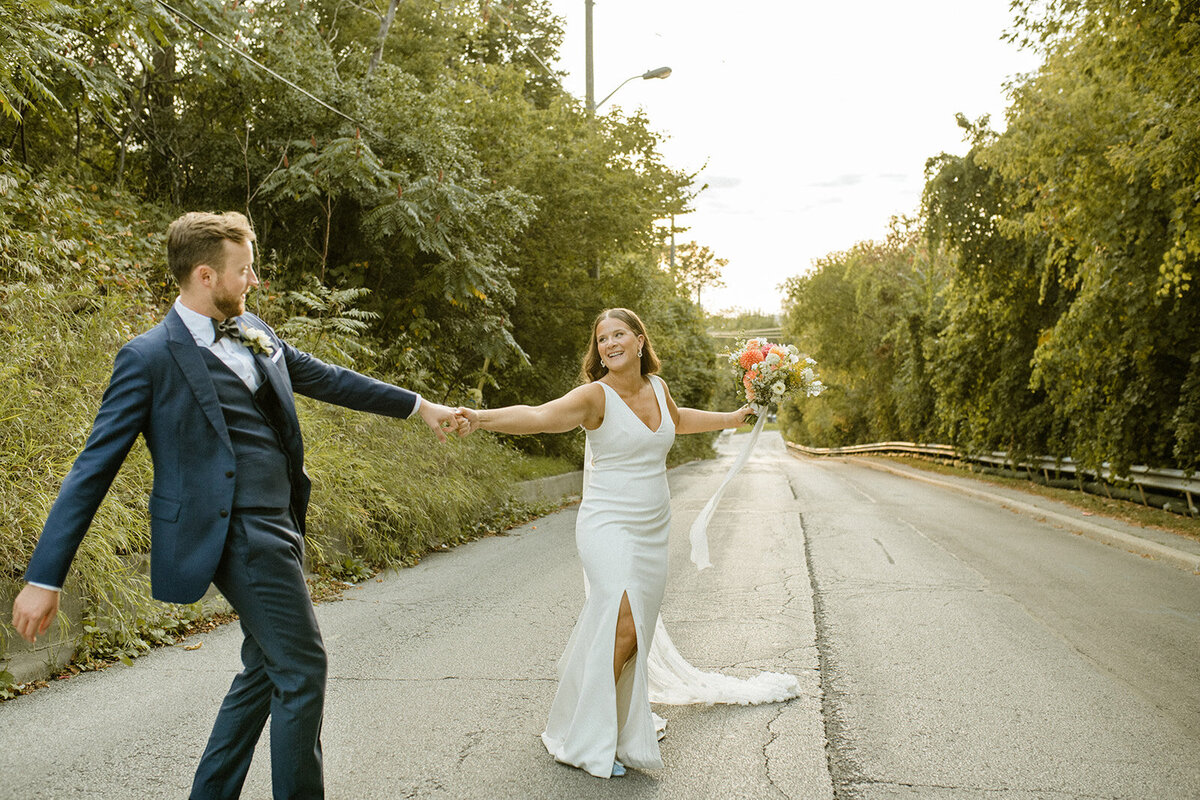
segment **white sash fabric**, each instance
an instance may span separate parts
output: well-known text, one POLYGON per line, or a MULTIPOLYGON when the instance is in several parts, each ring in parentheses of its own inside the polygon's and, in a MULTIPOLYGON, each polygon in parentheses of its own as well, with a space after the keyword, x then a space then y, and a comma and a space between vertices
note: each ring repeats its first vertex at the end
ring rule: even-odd
POLYGON ((743 450, 731 466, 724 479, 692 525, 690 532, 691 559, 699 571, 711 566, 707 536, 708 525, 728 485, 743 467, 754 447, 765 424, 767 408, 755 406, 755 413, 759 416, 743 450))

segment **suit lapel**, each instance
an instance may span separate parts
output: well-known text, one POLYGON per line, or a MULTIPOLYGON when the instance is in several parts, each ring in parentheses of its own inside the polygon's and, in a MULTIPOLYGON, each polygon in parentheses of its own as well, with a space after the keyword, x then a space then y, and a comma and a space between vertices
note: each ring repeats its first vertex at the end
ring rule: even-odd
POLYGON ((262 374, 266 376, 268 382, 278 398, 283 409, 294 423, 298 421, 294 398, 289 386, 276 363, 263 353, 253 353, 254 358, 262 374))
MULTIPOLYGON (((283 410, 298 427, 298 421, 293 393, 289 382, 275 361, 268 354, 249 349, 261 375, 264 376, 279 400, 283 410)), ((250 323, 245 314, 237 318, 238 327, 244 332, 250 328, 264 333, 262 325, 255 325, 250 323)), ((278 342, 272 342, 273 347, 280 348, 278 342)))
POLYGON ((221 409, 219 400, 207 366, 193 337, 173 307, 164 321, 168 332, 168 347, 190 388, 196 400, 224 444, 232 451, 232 445, 221 409))

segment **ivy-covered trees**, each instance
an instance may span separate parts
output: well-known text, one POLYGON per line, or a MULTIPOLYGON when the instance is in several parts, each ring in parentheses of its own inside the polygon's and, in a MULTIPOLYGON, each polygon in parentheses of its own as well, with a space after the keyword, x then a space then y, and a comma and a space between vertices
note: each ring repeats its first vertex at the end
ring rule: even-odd
POLYGON ((897 269, 884 263, 853 278, 849 267, 866 263, 857 251, 828 258, 815 273, 790 285, 793 329, 813 336, 814 350, 853 350, 842 363, 823 365, 848 403, 842 415, 810 431, 813 437, 834 440, 886 438, 901 428, 877 411, 923 392, 935 411, 914 438, 948 440, 973 450, 1000 449, 1071 456, 1093 467, 1108 461, 1120 472, 1135 463, 1200 468, 1200 305, 1194 281, 1200 261, 1200 7, 1186 2, 1141 3, 1130 0, 1017 0, 1015 38, 1043 51, 1043 67, 1016 86, 1004 133, 961 120, 973 146, 966 157, 943 155, 930 161, 923 222, 932 253, 946 251, 953 268, 925 329, 937 333, 922 351, 929 382, 901 380, 889 394, 872 370, 889 371, 883 356, 895 339, 891 326, 872 324, 901 315, 914 299, 908 289, 861 304, 862 286, 890 286, 897 269), (825 284, 851 322, 829 321, 830 332, 819 329, 826 312, 811 299, 825 284), (863 382, 872 382, 868 396, 849 401, 863 382), (857 347, 840 339, 857 336, 857 347))

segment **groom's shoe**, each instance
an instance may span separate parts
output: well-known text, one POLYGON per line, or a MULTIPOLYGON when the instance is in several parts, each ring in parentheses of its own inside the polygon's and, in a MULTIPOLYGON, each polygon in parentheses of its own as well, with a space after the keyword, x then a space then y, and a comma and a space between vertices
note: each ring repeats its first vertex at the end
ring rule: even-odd
POLYGON ((620 761, 614 760, 611 776, 614 777, 620 777, 626 775, 626 770, 623 764, 620 761))

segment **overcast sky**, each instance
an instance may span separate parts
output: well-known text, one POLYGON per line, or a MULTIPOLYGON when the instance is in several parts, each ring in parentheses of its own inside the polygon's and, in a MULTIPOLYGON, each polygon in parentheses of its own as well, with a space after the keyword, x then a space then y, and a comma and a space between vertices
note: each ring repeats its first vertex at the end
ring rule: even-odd
MULTIPOLYGON (((691 227, 677 241, 697 240, 728 260, 724 288, 704 290, 701 302, 709 312, 735 308, 776 312, 781 306, 780 282, 808 270, 814 259, 884 235, 891 216, 914 213, 919 206, 925 160, 941 152, 966 152, 954 114, 990 115, 1001 128, 1007 103, 1003 84, 1016 74, 1036 68, 1037 58, 1000 39, 1010 23, 1007 0, 863 0, 849 3, 770 0, 741 4, 711 0, 596 0, 594 10, 595 98, 600 100, 628 77, 664 65, 674 69, 669 79, 629 82, 604 107, 644 108, 655 129, 669 137, 662 147, 670 164, 692 172, 705 167, 699 178, 710 186, 696 202, 696 212, 678 221, 691 227)), ((584 95, 584 0, 550 0, 555 13, 567 20, 561 68, 570 72, 563 86, 581 99, 584 95)))

